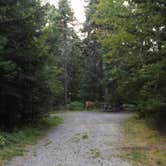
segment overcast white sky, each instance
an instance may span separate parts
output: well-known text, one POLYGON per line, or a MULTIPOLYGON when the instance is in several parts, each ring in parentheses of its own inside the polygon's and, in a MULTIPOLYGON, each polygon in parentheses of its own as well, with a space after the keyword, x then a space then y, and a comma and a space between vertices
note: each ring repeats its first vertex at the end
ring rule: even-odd
MULTIPOLYGON (((85 4, 84 0, 70 0, 71 2, 72 7, 76 17, 79 23, 83 23, 85 20, 85 15, 84 8, 85 4)), ((58 0, 44 0, 42 1, 49 2, 52 4, 58 5, 57 4, 58 0)))

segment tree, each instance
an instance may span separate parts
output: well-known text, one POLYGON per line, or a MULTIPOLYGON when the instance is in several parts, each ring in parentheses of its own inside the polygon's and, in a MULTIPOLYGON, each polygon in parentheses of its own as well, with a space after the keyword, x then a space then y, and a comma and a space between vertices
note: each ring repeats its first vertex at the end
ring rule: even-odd
MULTIPOLYGON (((160 0, 154 1, 125 1, 123 0, 119 1, 101 0, 93 17, 96 23, 101 26, 101 30, 98 33, 99 38, 98 39, 105 51, 105 59, 110 67, 110 88, 115 96, 118 96, 118 100, 124 103, 134 104, 139 112, 142 116, 150 116, 157 117, 155 116, 163 117, 166 100, 165 95, 166 93, 164 85, 166 81, 164 78, 165 71, 164 67, 165 62, 165 42, 163 37, 165 36, 165 14, 164 12, 166 3, 160 0)), ((113 96, 109 96, 112 102, 113 96)))
POLYGON ((81 41, 74 30, 74 25, 76 21, 74 17, 68 1, 59 1, 59 7, 56 9, 55 7, 51 7, 49 18, 49 27, 50 31, 49 36, 50 54, 52 54, 52 56, 54 60, 53 65, 58 67, 56 68, 61 69, 61 75, 58 79, 61 84, 63 87, 64 94, 64 98, 60 98, 61 100, 60 104, 64 104, 64 102, 66 106, 70 101, 79 100, 80 100, 79 89, 80 91, 80 77, 81 61, 82 57, 81 56, 80 47, 81 41))
POLYGON ((45 16, 46 6, 41 6, 40 2, 36 0, 31 1, 27 0, 22 1, 18 0, 12 1, 9 0, 5 1, 0 1, 0 41, 1 45, 0 50, 0 113, 0 126, 2 127, 13 128, 17 124, 24 122, 35 122, 43 113, 46 107, 47 93, 47 86, 45 83, 43 72, 45 69, 45 63, 47 60, 47 45, 45 44, 46 38, 43 29, 45 25, 45 16))
POLYGON ((82 84, 81 91, 81 95, 84 101, 90 100, 99 101, 103 100, 103 62, 100 49, 99 44, 97 41, 96 33, 98 29, 98 25, 93 21, 92 17, 95 11, 95 6, 98 2, 98 0, 90 0, 89 2, 88 0, 88 5, 86 8, 86 22, 84 23, 84 27, 83 32, 87 35, 83 42, 84 47, 83 48, 84 64, 82 74, 82 79, 81 86, 82 84))

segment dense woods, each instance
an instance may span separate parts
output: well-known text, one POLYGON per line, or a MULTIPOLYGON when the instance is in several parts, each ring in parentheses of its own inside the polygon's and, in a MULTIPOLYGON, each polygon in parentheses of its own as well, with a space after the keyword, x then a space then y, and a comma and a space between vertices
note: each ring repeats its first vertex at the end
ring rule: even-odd
POLYGON ((134 1, 136 0, 128 1, 119 0, 119 1, 102 0, 96 5, 96 11, 92 18, 99 28, 97 33, 98 41, 101 45, 105 62, 108 69, 106 69, 106 73, 108 73, 108 87, 110 99, 110 102, 128 104, 132 105, 132 109, 138 111, 142 117, 152 117, 160 123, 164 122, 166 115, 165 109, 166 103, 166 74, 165 37, 166 33, 165 29, 166 15, 166 1, 158 0, 154 1, 152 0, 134 1))
POLYGON ((140 1, 136 0, 88 0, 88 4, 86 7, 86 21, 80 31, 84 34, 84 38, 80 38, 73 27, 77 26, 77 21, 71 8, 68 0, 59 0, 58 7, 46 4, 38 0, 0 0, 0 127, 3 129, 11 129, 18 125, 32 123, 36 123, 52 109, 61 106, 69 107, 73 102, 77 105, 82 105, 87 101, 93 101, 97 103, 106 102, 114 106, 122 106, 124 110, 128 110, 137 111, 141 117, 150 117, 160 123, 164 122, 166 118, 166 113, 165 109, 166 105, 166 40, 165 42, 166 34, 166 4, 165 0, 144 0, 140 1))

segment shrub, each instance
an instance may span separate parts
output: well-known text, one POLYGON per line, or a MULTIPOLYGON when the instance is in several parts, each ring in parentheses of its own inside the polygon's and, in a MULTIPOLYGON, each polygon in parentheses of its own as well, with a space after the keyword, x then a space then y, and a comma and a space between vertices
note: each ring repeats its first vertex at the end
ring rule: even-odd
POLYGON ((123 104, 123 110, 128 111, 136 111, 137 110, 137 106, 133 104, 123 104))
POLYGON ((0 147, 4 147, 6 144, 6 140, 1 134, 0 136, 0 147))
POLYGON ((83 110, 84 108, 84 104, 80 102, 76 101, 72 102, 71 103, 67 105, 67 108, 70 110, 83 110))

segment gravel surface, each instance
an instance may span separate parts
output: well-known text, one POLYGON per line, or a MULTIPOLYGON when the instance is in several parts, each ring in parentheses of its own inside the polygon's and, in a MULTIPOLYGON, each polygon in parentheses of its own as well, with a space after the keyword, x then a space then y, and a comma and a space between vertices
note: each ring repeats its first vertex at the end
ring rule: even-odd
POLYGON ((50 130, 46 137, 39 141, 37 145, 30 147, 24 156, 18 157, 14 159, 14 160, 7 164, 7 166, 132 166, 128 162, 121 159, 117 157, 119 152, 117 146, 120 141, 122 137, 120 130, 120 125, 122 121, 131 116, 131 114, 125 113, 114 113, 92 112, 70 112, 66 113, 55 114, 64 117, 64 124, 50 130))

